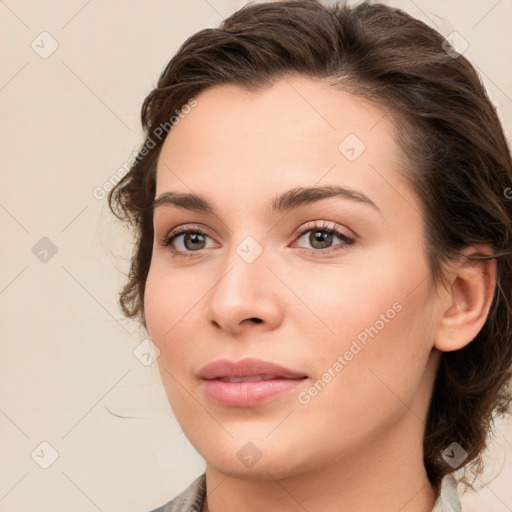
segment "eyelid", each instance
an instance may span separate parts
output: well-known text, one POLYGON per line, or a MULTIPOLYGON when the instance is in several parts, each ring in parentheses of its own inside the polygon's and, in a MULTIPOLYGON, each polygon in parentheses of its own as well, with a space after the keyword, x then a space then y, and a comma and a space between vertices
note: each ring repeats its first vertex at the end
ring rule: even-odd
POLYGON ((189 232, 197 232, 202 233, 212 239, 215 243, 219 243, 215 239, 210 233, 208 229, 198 224, 191 223, 193 224, 188 224, 180 225, 176 227, 172 228, 166 232, 160 240, 160 244, 164 247, 166 240, 167 242, 171 239, 174 239, 180 235, 185 234, 189 232))
MULTIPOLYGON (((294 232, 292 244, 304 236, 307 232, 314 231, 323 231, 332 234, 340 239, 342 243, 329 247, 320 249, 299 247, 305 253, 318 256, 325 254, 335 255, 337 253, 345 250, 352 245, 356 243, 358 236, 348 229, 330 221, 323 221, 315 220, 302 225, 294 232)), ((205 249, 194 251, 183 251, 171 248, 175 240, 181 235, 195 232, 206 236, 212 240, 215 244, 219 243, 209 234, 209 230, 197 224, 184 224, 171 229, 160 241, 160 245, 171 252, 174 257, 189 257, 200 256, 205 249)))
MULTIPOLYGON (((310 221, 296 229, 292 236, 294 237, 298 237, 302 235, 309 229, 322 229, 339 231, 348 238, 358 238, 356 233, 342 226, 340 226, 330 221, 314 220, 316 221, 310 221)), ((190 224, 179 225, 167 231, 163 238, 172 237, 179 233, 190 230, 195 230, 203 232, 213 239, 214 239, 209 232, 208 228, 202 226, 198 224, 192 223, 190 224)))
POLYGON ((331 231, 337 231, 348 238, 356 240, 358 237, 354 232, 331 221, 316 220, 308 222, 297 229, 294 233, 293 237, 300 237, 306 232, 313 229, 331 231))
POLYGON ((166 236, 173 236, 177 234, 181 233, 185 231, 191 231, 195 230, 203 232, 209 236, 211 236, 209 233, 209 229, 199 224, 193 223, 189 223, 191 224, 185 223, 187 224, 181 224, 169 230, 168 231, 166 236))

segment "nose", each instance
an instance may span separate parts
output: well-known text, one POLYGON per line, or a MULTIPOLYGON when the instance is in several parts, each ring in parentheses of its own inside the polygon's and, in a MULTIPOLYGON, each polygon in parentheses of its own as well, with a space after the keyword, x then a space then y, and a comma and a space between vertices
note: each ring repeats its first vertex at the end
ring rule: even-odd
POLYGON ((267 266, 263 255, 251 263, 244 261, 239 255, 234 252, 207 298, 208 302, 207 313, 210 322, 218 329, 222 329, 233 334, 239 334, 251 329, 264 330, 273 330, 282 322, 283 314, 283 300, 278 297, 279 282, 267 266))

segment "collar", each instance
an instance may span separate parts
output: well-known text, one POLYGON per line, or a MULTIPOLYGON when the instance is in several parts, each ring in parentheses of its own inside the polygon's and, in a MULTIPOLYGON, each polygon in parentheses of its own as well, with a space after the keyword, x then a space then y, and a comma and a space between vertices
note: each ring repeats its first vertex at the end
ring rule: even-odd
MULTIPOLYGON (((182 493, 177 496, 170 502, 150 512, 201 512, 206 494, 206 473, 203 473, 194 480, 182 493)), ((451 474, 447 474, 443 478, 440 485, 440 490, 433 508, 432 512, 461 512, 461 505, 457 491, 457 481, 451 474)))

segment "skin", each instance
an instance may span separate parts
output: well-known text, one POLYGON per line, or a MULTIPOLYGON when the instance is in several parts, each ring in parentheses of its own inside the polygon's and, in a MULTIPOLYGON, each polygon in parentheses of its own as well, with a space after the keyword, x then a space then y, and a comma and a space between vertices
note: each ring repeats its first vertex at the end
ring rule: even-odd
MULTIPOLYGON (((199 193, 215 206, 215 214, 188 211, 170 204, 154 209, 155 242, 145 293, 146 319, 150 336, 161 352, 157 363, 171 407, 187 438, 206 461, 208 497, 204 509, 213 512, 281 511, 431 512, 436 492, 427 479, 422 457, 423 428, 442 350, 457 350, 472 340, 483 326, 491 303, 495 277, 495 262, 455 262, 447 269, 448 287, 433 287, 423 246, 423 215, 420 200, 401 178, 400 150, 393 138, 393 121, 381 108, 318 81, 298 77, 279 80, 270 88, 254 94, 230 84, 212 87, 197 96, 198 105, 168 134, 158 162, 156 196, 168 191, 199 193), (297 390, 254 408, 231 408, 211 402, 197 375, 203 366, 219 358, 237 359, 255 356, 303 372, 309 377, 297 390), (379 209, 342 197, 332 197, 271 215, 267 206, 276 195, 293 188, 329 184, 350 187, 367 195, 379 209), (353 340, 397 303, 402 308, 306 405, 298 400, 350 347, 353 340), (309 235, 295 236, 297 228, 321 226, 324 221, 353 236, 356 242, 348 246, 335 236, 323 255, 309 235), (208 234, 203 245, 184 245, 186 236, 178 237, 173 246, 193 257, 178 257, 159 243, 175 227, 199 227, 208 234), (337 148, 348 134, 355 134, 367 147, 357 159, 351 162, 337 148), (246 262, 235 250, 250 235, 264 250, 252 263, 246 262), (248 468, 236 454, 249 441, 262 453, 257 463, 248 468)), ((468 247, 465 254, 489 250, 486 246, 468 247)))

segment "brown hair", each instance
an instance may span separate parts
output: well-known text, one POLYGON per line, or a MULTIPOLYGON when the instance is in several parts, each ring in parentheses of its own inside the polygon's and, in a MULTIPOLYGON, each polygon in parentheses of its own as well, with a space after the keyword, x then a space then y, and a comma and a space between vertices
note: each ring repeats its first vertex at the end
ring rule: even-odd
POLYGON ((271 86, 277 79, 294 75, 323 80, 338 88, 375 102, 393 115, 397 138, 408 170, 405 177, 420 199, 424 209, 425 249, 434 282, 443 281, 443 264, 468 245, 485 242, 492 246, 497 264, 497 283, 491 309, 485 324, 474 340, 461 350, 442 353, 424 434, 424 463, 432 485, 437 486, 443 476, 453 470, 441 457, 441 452, 456 440, 466 451, 476 476, 482 471, 482 456, 495 414, 506 413, 511 399, 510 382, 512 362, 512 311, 509 299, 512 295, 512 201, 507 192, 512 182, 511 156, 497 115, 474 68, 463 56, 456 56, 438 32, 400 10, 366 2, 354 7, 343 4, 324 6, 316 0, 296 0, 246 5, 223 22, 219 28, 202 30, 187 39, 163 71, 156 86, 143 102, 141 118, 147 138, 129 172, 108 195, 111 211, 134 228, 136 240, 129 276, 120 296, 121 307, 127 317, 137 317, 146 329, 143 300, 146 280, 151 260, 153 239, 152 203, 155 193, 156 165, 163 142, 162 126, 169 126, 169 119, 192 97, 214 85, 232 83, 253 91, 271 86))

